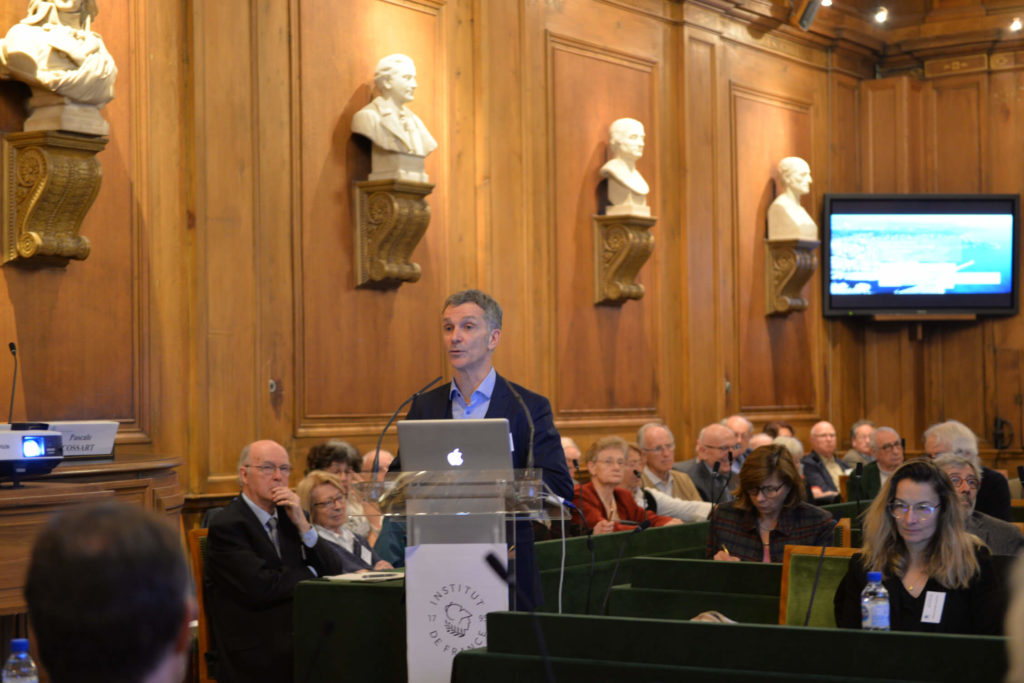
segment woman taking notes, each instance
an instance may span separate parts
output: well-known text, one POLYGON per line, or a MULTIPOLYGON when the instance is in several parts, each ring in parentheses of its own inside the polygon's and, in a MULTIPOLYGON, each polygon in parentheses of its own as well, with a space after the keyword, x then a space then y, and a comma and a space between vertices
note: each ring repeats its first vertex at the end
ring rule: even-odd
POLYGON ((785 447, 776 444, 758 447, 744 461, 739 474, 739 485, 734 492, 735 500, 717 507, 711 512, 707 556, 716 560, 770 562, 782 562, 785 545, 832 545, 835 521, 830 513, 804 501, 804 487, 793 459, 785 447))
POLYGON ((893 473, 865 514, 863 552, 851 558, 850 568, 834 595, 836 622, 840 627, 861 628, 860 592, 866 585, 866 571, 880 571, 889 594, 891 630, 979 634, 995 634, 1001 631, 1000 591, 989 552, 979 539, 965 531, 962 509, 950 478, 929 460, 914 460, 903 465, 893 473))

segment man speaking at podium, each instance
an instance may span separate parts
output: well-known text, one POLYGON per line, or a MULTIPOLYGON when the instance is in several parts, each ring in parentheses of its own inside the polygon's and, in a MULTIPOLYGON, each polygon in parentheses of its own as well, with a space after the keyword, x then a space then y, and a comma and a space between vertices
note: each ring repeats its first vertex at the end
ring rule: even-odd
MULTIPOLYGON (((566 467, 560 436, 554 425, 550 403, 547 398, 509 382, 495 371, 491 359, 501 337, 502 309, 493 298, 479 290, 469 289, 448 296, 442 311, 443 338, 453 377, 451 385, 442 385, 416 398, 406 416, 407 420, 425 419, 504 418, 508 420, 513 443, 513 468, 527 468, 529 445, 529 420, 516 396, 518 394, 528 409, 534 425, 533 466, 542 470, 543 481, 558 496, 571 500, 573 495, 573 483, 566 467)), ((516 580, 523 593, 537 607, 542 599, 538 571, 534 555, 532 528, 528 523, 521 522, 516 525, 517 544, 515 548, 516 580)))

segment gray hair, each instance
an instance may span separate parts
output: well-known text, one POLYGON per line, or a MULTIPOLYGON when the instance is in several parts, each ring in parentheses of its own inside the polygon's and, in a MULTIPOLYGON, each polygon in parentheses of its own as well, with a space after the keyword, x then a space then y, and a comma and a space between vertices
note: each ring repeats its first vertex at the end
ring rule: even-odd
POLYGON ((799 465, 805 455, 803 447, 800 441, 794 437, 778 436, 772 440, 772 444, 780 445, 786 449, 790 454, 795 462, 799 465))
POLYGON ((851 427, 850 430, 850 440, 853 441, 856 437, 856 432, 860 427, 865 426, 875 427, 875 424, 869 420, 864 419, 856 421, 851 427))
POLYGON ((924 433, 925 443, 930 438, 934 438, 940 443, 944 445, 946 450, 962 455, 967 454, 977 457, 978 453, 977 438, 973 432, 964 423, 954 420, 950 420, 930 426, 924 433))
POLYGON ((637 436, 637 442, 641 449, 647 448, 644 438, 647 430, 653 427, 659 427, 664 429, 668 434, 671 442, 674 443, 675 439, 673 433, 666 424, 658 422, 650 422, 643 425, 638 429, 637 436))
MULTIPOLYGON (((728 424, 730 420, 742 420, 746 425, 743 433, 746 434, 753 435, 753 424, 750 420, 739 414, 734 414, 720 421, 720 424, 729 427, 730 425, 728 424)), ((741 436, 743 434, 736 433, 741 436)))
POLYGON ((445 300, 442 311, 450 307, 456 307, 469 302, 477 305, 484 311, 484 318, 489 330, 502 329, 502 310, 499 304, 489 295, 477 289, 467 289, 452 294, 445 300))
POLYGON ((878 440, 879 434, 882 432, 888 432, 900 437, 899 433, 894 428, 887 426, 880 426, 875 429, 870 437, 870 441, 869 442, 872 450, 877 450, 879 445, 878 440))
POLYGON ((972 456, 967 454, 953 453, 944 453, 933 459, 936 465, 945 471, 949 467, 968 467, 973 471, 976 478, 980 481, 982 477, 982 471, 980 462, 977 456, 972 456))

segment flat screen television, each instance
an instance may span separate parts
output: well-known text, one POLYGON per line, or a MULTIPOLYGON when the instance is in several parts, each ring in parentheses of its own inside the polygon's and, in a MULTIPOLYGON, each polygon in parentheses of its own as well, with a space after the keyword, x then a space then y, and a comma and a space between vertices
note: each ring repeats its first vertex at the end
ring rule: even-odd
POLYGON ((893 315, 910 317, 967 314, 982 316, 1014 315, 1018 310, 1019 194, 927 195, 825 194, 822 223, 822 258, 823 314, 828 317, 893 315))

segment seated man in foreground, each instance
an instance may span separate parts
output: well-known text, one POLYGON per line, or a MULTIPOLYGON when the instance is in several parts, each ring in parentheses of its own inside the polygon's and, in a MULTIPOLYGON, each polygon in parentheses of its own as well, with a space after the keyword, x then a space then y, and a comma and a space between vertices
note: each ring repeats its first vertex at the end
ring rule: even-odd
POLYGON ((180 683, 186 674, 192 643, 189 625, 196 612, 180 538, 170 521, 133 506, 114 502, 73 508, 54 516, 35 542, 24 592, 41 662, 53 683, 82 683, 118 681, 124 683, 180 683))
POLYGON ((218 660, 218 680, 222 683, 284 683, 292 680, 293 667, 292 624, 292 599, 295 586, 299 581, 343 572, 343 568, 306 518, 297 495, 287 484, 291 468, 287 451, 274 441, 257 441, 243 448, 238 468, 243 491, 217 515, 209 530, 205 570, 206 602, 218 660))

